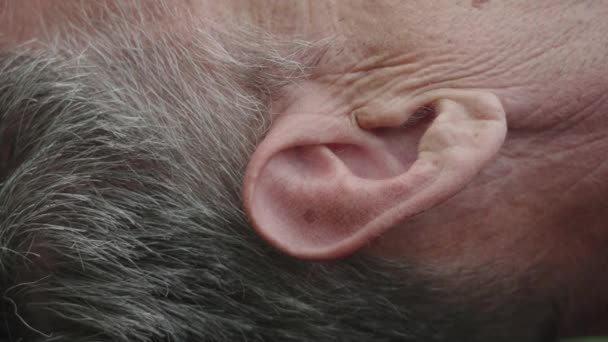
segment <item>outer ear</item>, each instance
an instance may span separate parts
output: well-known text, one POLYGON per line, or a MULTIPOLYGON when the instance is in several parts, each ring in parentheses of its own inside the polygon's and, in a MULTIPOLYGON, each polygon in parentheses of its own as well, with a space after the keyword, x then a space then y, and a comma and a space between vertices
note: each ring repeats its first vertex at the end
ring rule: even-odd
MULTIPOLYGON (((445 90, 433 93, 416 100, 406 101, 405 107, 393 112, 371 106, 360 110, 355 114, 326 115, 313 113, 299 106, 288 107, 276 120, 266 137, 255 151, 246 172, 243 194, 244 203, 250 220, 261 235, 277 248, 293 256, 314 259, 336 258, 353 252, 406 218, 431 208, 457 193, 494 157, 504 141, 507 127, 504 110, 497 97, 483 91, 459 91, 445 90), (433 115, 425 120, 411 120, 418 108, 433 107, 433 115)), ((305 96, 308 109, 322 104, 313 97, 305 96)))

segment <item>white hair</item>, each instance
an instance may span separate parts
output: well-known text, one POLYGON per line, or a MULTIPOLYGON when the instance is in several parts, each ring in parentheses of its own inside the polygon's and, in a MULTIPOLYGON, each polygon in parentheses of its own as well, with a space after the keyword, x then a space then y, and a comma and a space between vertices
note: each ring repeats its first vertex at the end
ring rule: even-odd
MULTIPOLYGON (((240 186, 247 159, 272 122, 268 106, 284 86, 303 79, 322 50, 300 42, 282 43, 277 39, 250 29, 222 29, 212 23, 190 28, 188 35, 150 31, 148 20, 135 21, 124 7, 118 16, 106 20, 101 28, 94 22, 62 31, 61 38, 6 51, 0 57, 0 274, 5 329, 0 328, 0 338, 15 341, 299 341, 551 341, 553 312, 547 312, 544 303, 524 302, 481 314, 479 308, 499 301, 495 285, 472 290, 452 284, 416 267, 356 256, 329 264, 293 260, 275 251, 255 235, 240 208, 240 186)), ((473 275, 464 277, 468 286, 481 281, 473 275)))

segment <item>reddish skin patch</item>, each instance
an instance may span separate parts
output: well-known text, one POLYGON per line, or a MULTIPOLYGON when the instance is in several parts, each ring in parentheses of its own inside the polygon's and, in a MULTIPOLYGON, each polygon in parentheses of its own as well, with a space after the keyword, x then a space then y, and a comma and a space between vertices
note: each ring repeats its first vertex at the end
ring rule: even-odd
POLYGON ((474 8, 481 8, 485 5, 486 5, 491 1, 489 0, 472 0, 471 3, 474 8))
POLYGON ((311 224, 315 223, 318 219, 318 216, 313 209, 309 209, 304 213, 303 217, 306 223, 311 224))

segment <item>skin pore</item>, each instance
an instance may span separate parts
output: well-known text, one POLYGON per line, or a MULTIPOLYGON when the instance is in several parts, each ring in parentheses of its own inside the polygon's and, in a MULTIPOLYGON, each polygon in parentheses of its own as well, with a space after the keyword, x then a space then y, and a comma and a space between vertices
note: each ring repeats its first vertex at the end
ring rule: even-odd
MULTIPOLYGON (((462 191, 442 204, 399 225, 368 245, 365 252, 410 260, 455 273, 461 268, 488 265, 498 274, 514 274, 525 292, 550 294, 560 306, 563 335, 605 333, 607 293, 604 289, 608 279, 605 270, 608 259, 608 232, 605 228, 608 167, 604 161, 608 116, 608 86, 605 75, 608 50, 605 40, 607 8, 599 2, 571 1, 387 1, 383 2, 355 1, 265 1, 225 1, 183 2, 184 8, 202 20, 224 18, 248 20, 270 32, 314 40, 330 37, 336 41, 321 58, 310 80, 330 94, 318 111, 328 115, 338 109, 367 108, 371 111, 398 111, 404 98, 442 88, 483 89, 496 94, 504 104, 509 126, 508 137, 496 160, 462 191), (533 268, 542 270, 533 274, 527 271, 533 268)), ((14 44, 43 35, 59 23, 52 14, 70 15, 71 4, 59 9, 42 0, 9 4, 4 13, 12 13, 13 22, 2 20, 3 44, 14 44)), ((168 30, 187 30, 179 23, 169 22, 158 25, 168 30)))

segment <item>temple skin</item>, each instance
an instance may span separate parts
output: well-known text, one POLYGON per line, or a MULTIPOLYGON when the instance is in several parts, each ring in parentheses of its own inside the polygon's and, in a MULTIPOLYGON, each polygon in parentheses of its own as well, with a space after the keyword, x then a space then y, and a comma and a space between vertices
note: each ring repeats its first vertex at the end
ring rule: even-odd
MULTIPOLYGON (((608 145, 608 80, 605 76, 608 52, 605 34, 608 30, 608 7, 603 1, 450 1, 264 1, 225 1, 175 2, 202 20, 230 19, 246 20, 271 32, 315 41, 329 37, 341 42, 338 49, 329 48, 310 77, 311 87, 292 90, 297 96, 316 99, 306 105, 327 116, 362 108, 374 113, 399 113, 406 99, 444 89, 479 90, 496 95, 504 108, 508 129, 506 140, 494 158, 465 188, 424 212, 395 225, 361 248, 365 253, 406 259, 451 270, 493 264, 497 273, 521 274, 521 282, 528 282, 524 272, 535 264, 543 267, 543 277, 528 285, 530 292, 552 291, 559 299, 563 315, 562 330, 564 335, 608 333, 605 307, 608 302, 606 263, 608 259, 608 231, 605 226, 608 183, 608 165, 604 162, 608 145), (324 99, 315 95, 318 88, 332 95, 324 99)), ((56 14, 69 15, 78 11, 78 1, 57 6, 43 0, 6 3, 4 10, 14 21, 0 20, 1 42, 5 47, 45 36, 61 23, 56 14)), ((186 30, 180 22, 160 22, 155 29, 186 30)), ((276 108, 288 108, 293 103, 282 103, 276 108)))

